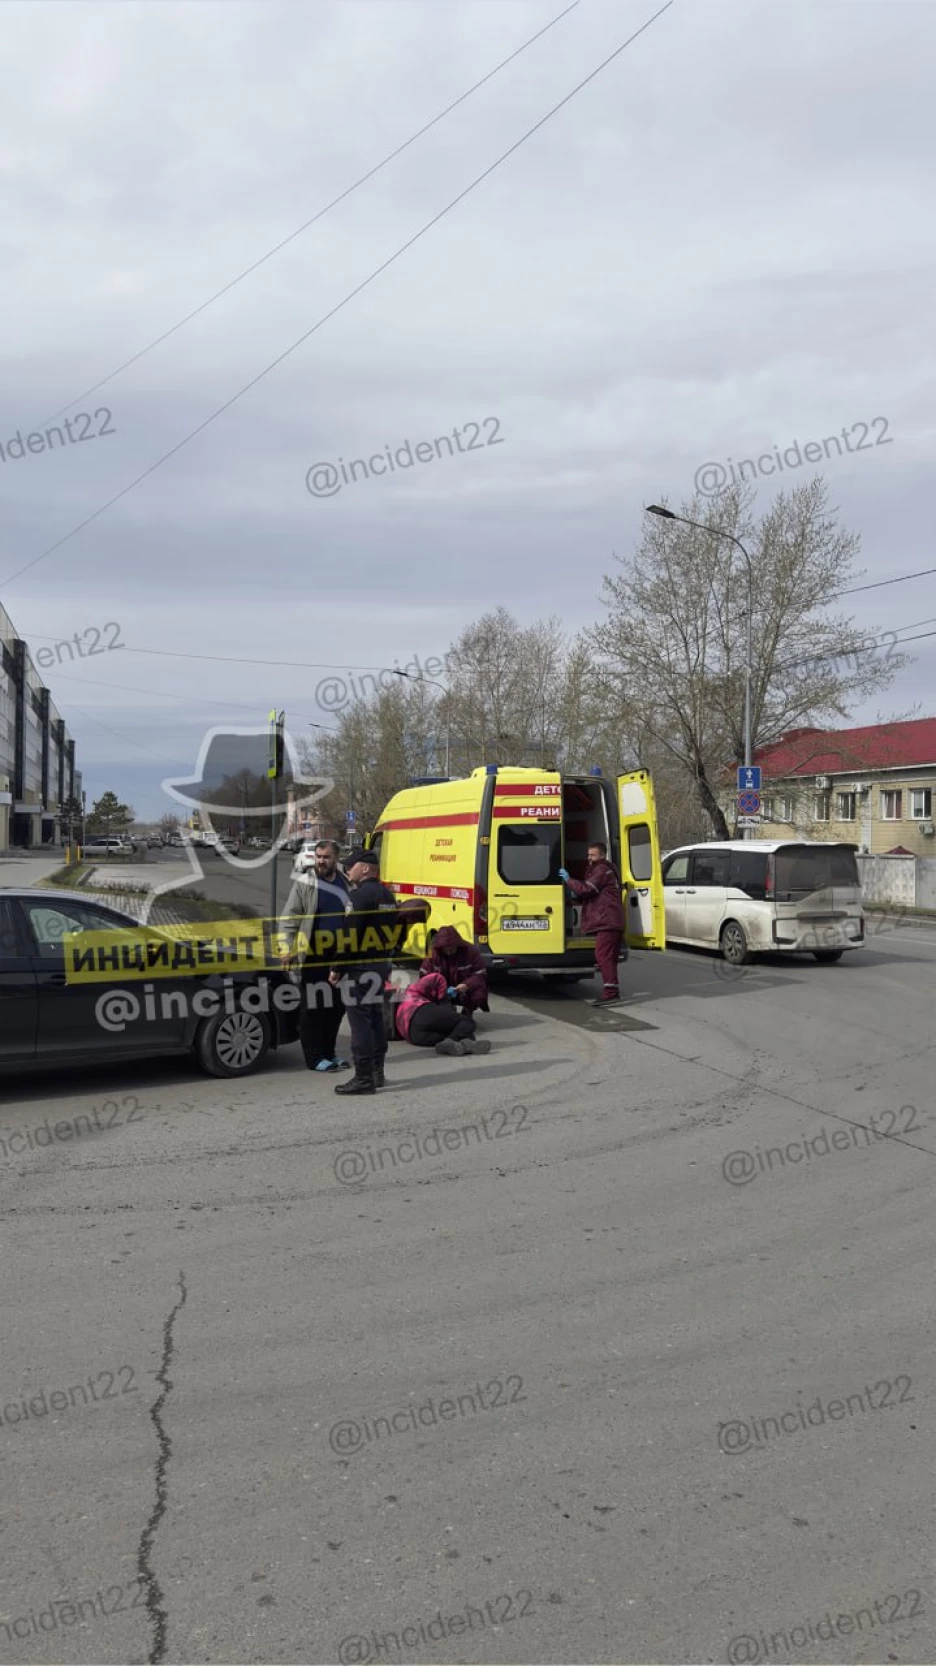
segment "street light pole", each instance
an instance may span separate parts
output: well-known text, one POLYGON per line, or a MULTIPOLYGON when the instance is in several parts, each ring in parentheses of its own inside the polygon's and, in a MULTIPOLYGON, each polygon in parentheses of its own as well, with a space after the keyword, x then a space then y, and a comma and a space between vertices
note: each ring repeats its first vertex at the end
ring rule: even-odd
MULTIPOLYGON (((443 685, 435 679, 415 675, 393 667, 392 674, 411 680, 432 684, 448 696, 450 691, 443 685)), ((450 748, 451 714, 447 711, 446 727, 445 770, 446 777, 450 777, 450 748)))
MULTIPOLYGON (((751 701, 752 663, 753 654, 752 643, 753 569, 750 556, 740 539, 725 529, 711 527, 679 515, 659 505, 649 505, 645 511, 662 518, 679 522, 730 541, 740 550, 746 562, 748 582, 747 587, 747 614, 744 723, 744 765, 750 768, 752 761, 751 701)), ((748 829, 744 828, 741 833, 746 837, 748 829)))

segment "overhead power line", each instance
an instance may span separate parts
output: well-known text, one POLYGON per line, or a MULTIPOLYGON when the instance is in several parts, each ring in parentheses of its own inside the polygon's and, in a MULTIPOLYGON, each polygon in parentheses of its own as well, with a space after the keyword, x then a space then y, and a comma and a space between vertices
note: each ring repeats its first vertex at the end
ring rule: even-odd
POLYGON ((858 586, 832 593, 829 600, 834 599, 838 596, 852 594, 905 582, 924 576, 929 576, 936 573, 936 568, 898 576, 884 581, 858 586))
POLYGON ((399 156, 524 52, 580 4, 580 0, 573 0, 571 4, 529 38, 462 94, 311 217, 220 289, 107 375, 37 424, 41 428, 106 385, 202 313, 345 200, 399 156))
POLYGON ((500 167, 674 4, 674 0, 666 1, 645 23, 609 54, 585 77, 450 201, 312 326, 239 390, 133 480, 55 542, 3 581, 8 585, 55 552, 121 500, 180 451, 283 362, 399 259, 500 167))
MULTIPOLYGON (((161 657, 172 657, 219 663, 234 663, 240 665, 254 665, 266 668, 280 666, 287 668, 318 670, 371 671, 390 671, 394 668, 372 664, 367 666, 318 662, 295 662, 282 659, 269 660, 249 658, 238 655, 220 656, 133 647, 127 644, 117 644, 120 650, 132 653, 161 657)), ((30 633, 30 640, 53 641, 74 640, 44 633, 30 633)), ((106 650, 96 650, 100 654, 106 650)))

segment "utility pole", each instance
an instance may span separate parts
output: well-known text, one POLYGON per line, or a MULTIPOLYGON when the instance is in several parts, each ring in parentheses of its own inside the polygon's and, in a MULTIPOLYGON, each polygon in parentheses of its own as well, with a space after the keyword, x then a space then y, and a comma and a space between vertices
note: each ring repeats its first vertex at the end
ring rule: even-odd
POLYGON ((277 784, 283 775, 285 711, 277 715, 275 708, 269 713, 270 731, 270 749, 267 773, 271 788, 271 843, 270 866, 271 871, 270 920, 275 922, 277 911, 276 818, 277 798, 277 784))

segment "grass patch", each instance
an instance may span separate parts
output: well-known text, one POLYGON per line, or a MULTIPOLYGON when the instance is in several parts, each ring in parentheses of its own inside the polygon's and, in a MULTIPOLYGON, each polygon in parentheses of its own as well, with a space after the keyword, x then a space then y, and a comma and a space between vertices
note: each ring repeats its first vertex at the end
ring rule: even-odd
POLYGON ((90 870, 82 864, 64 866, 45 878, 38 882, 35 888, 72 889, 80 887, 90 870))
POLYGON ((180 919, 180 923, 192 923, 257 918, 256 911, 241 904, 226 904, 212 901, 203 897, 183 896, 174 892, 165 894, 154 906, 154 914, 161 910, 170 911, 180 919))

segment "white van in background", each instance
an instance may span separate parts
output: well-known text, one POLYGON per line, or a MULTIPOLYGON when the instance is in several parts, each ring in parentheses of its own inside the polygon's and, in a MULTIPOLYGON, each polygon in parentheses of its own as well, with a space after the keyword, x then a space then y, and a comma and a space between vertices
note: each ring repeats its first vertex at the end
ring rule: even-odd
POLYGON ((755 953, 811 953, 818 962, 838 962, 845 950, 863 947, 865 935, 861 888, 853 844, 825 842, 755 840, 705 843, 682 847, 665 855, 662 871, 667 943, 681 943, 718 949, 731 964, 742 965, 755 953))

